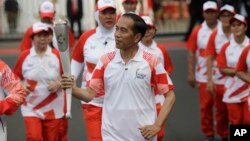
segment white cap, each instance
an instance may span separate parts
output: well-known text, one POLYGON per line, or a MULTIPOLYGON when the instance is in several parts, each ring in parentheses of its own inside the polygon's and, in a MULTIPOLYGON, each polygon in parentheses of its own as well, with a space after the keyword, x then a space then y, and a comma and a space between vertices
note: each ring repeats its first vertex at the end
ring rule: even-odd
POLYGON ((220 8, 220 12, 227 11, 233 14, 235 14, 235 10, 233 6, 227 4, 225 5, 224 6, 220 8))
POLYGON ((140 17, 144 20, 147 25, 148 26, 155 27, 152 20, 149 16, 142 16, 140 17))
POLYGON ((212 10, 218 10, 218 6, 217 6, 216 2, 212 1, 208 1, 204 3, 203 6, 203 11, 212 10))
POLYGON ((42 18, 47 17, 53 19, 55 15, 55 9, 54 4, 50 1, 44 1, 40 6, 39 10, 40 14, 40 15, 42 18))
POLYGON ((52 31, 51 27, 47 24, 41 22, 37 22, 33 24, 32 27, 32 35, 39 33, 43 31, 47 31, 48 32, 52 31))
POLYGON ((232 22, 236 20, 244 24, 247 24, 246 18, 242 15, 238 14, 233 15, 235 16, 230 20, 231 25, 232 23, 232 22))
POLYGON ((108 8, 111 8, 116 9, 116 6, 114 0, 98 0, 97 6, 97 10, 100 11, 102 11, 108 8))

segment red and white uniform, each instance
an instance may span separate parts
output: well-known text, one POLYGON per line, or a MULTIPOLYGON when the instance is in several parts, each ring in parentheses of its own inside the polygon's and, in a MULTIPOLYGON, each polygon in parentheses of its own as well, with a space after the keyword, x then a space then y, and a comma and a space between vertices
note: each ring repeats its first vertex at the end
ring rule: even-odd
POLYGON ((200 106, 201 118, 201 129, 205 135, 206 136, 214 136, 215 132, 214 127, 213 112, 214 96, 207 92, 206 88, 207 84, 207 57, 206 50, 210 36, 214 30, 221 26, 221 22, 217 21, 217 26, 213 29, 209 28, 205 20, 203 23, 196 27, 195 28, 192 32, 188 40, 186 45, 188 50, 194 53, 195 53, 196 58, 195 71, 195 78, 198 83, 198 89, 200 106))
MULTIPOLYGON (((72 57, 72 61, 71 66, 72 74, 76 77, 78 77, 80 73, 82 68, 84 67, 84 71, 82 80, 83 82, 82 87, 86 87, 86 81, 88 81, 98 61, 102 55, 115 50, 115 43, 114 34, 115 30, 113 27, 113 30, 107 34, 103 34, 99 27, 96 27, 98 28, 88 31, 81 36, 73 52, 72 57)), ((93 100, 85 104, 91 104, 100 107, 102 107, 103 101, 103 97, 96 96, 93 100)))
MULTIPOLYGON (((236 71, 240 71, 247 72, 249 75, 250 73, 250 46, 249 46, 245 48, 242 52, 237 65, 236 70, 236 71)), ((248 101, 250 107, 250 94, 249 92, 248 101)), ((250 92, 250 89, 249 90, 250 92)))
MULTIPOLYGON (((115 50, 115 44, 114 33, 115 29, 109 30, 104 29, 100 24, 97 28, 86 32, 82 34, 74 50, 73 50, 71 66, 71 70, 73 75, 77 78, 84 67, 84 71, 82 77, 82 87, 86 87, 86 83, 90 78, 91 74, 95 67, 98 61, 103 54, 110 52, 115 50)), ((103 96, 96 96, 95 98, 88 103, 82 102, 83 117, 87 132, 87 140, 90 141, 94 140, 97 141, 101 141, 102 139, 101 132, 102 118, 102 114, 103 96)))
MULTIPOLYGON (((235 69, 237 64, 239 60, 240 55, 244 48, 248 46, 249 44, 249 40, 246 36, 242 44, 237 44, 233 37, 228 43, 224 44, 219 55, 217 59, 219 68, 233 68, 235 69)), ((239 103, 246 100, 249 94, 249 90, 248 85, 250 85, 243 81, 235 75, 234 77, 228 76, 226 78, 226 84, 225 82, 226 91, 223 98, 223 101, 227 103, 239 103)))
POLYGON ((250 74, 250 45, 249 45, 245 48, 244 48, 239 59, 236 69, 238 71, 242 71, 246 72, 250 74))
POLYGON ((15 74, 18 76, 30 86, 31 93, 27 96, 26 101, 21 108, 22 115, 25 117, 36 117, 40 119, 48 120, 53 119, 58 119, 64 117, 65 113, 65 98, 64 91, 61 89, 54 93, 49 92, 48 88, 48 81, 54 80, 58 80, 62 74, 62 70, 59 57, 59 52, 55 49, 48 47, 43 57, 39 57, 35 51, 34 46, 29 50, 27 50, 22 53, 18 60, 14 70, 15 74))
MULTIPOLYGON (((192 33, 187 43, 187 48, 193 52, 197 53, 196 54, 196 62, 195 77, 197 82, 207 83, 207 63, 206 52, 206 48, 208 44, 208 41, 210 36, 213 31, 211 28, 209 28, 206 22, 203 22, 203 23, 195 28, 192 33)), ((218 23, 216 29, 221 26, 221 24, 218 20, 218 23)))
MULTIPOLYGON (((20 43, 18 48, 19 48, 20 51, 23 51, 31 48, 32 46, 32 41, 31 36, 33 31, 32 30, 32 26, 30 26, 26 31, 20 43)), ((53 26, 54 25, 50 25, 48 24, 51 28, 53 31, 53 37, 52 42, 53 48, 54 46, 57 50, 58 48, 58 46, 56 37, 55 32, 53 26)), ((69 30, 69 47, 72 48, 74 46, 75 40, 73 33, 69 30)))
MULTIPOLYGON (((216 58, 220 51, 223 45, 231 39, 233 35, 231 34, 229 38, 227 37, 223 31, 221 26, 211 34, 208 44, 207 49, 207 55, 210 55, 216 58)), ((217 61, 215 58, 213 64, 213 70, 212 68, 213 73, 212 74, 213 78, 213 82, 216 84, 224 85, 226 80, 224 75, 220 73, 219 68, 217 66, 217 61)))
MULTIPOLYGON (((97 95, 101 96, 105 95, 103 107, 102 130, 102 134, 103 140, 114 141, 130 140, 145 141, 145 138, 141 134, 139 128, 149 124, 153 124, 156 119, 155 94, 163 94, 174 88, 172 82, 164 68, 157 58, 152 54, 139 49, 133 59, 131 59, 126 65, 120 55, 120 50, 115 51, 102 56, 94 71, 90 81, 89 82, 89 87, 96 91, 97 95)), ((152 137, 152 141, 156 141, 156 137, 152 137)))
MULTIPOLYGON (((139 41, 139 46, 142 50, 146 51, 155 55, 162 64, 167 72, 170 74, 173 72, 174 68, 172 64, 172 62, 167 50, 164 46, 164 45, 156 43, 154 40, 150 46, 146 46, 140 42, 139 41)), ((156 104, 159 103, 162 105, 165 99, 166 98, 162 95, 157 95, 155 96, 156 104)))
POLYGON ((3 141, 7 141, 7 132, 5 116, 3 115, 10 115, 14 113, 25 100, 26 94, 26 93, 22 87, 21 82, 17 77, 15 77, 8 65, 1 60, 0 61, 0 140, 3 141))
POLYGON ((224 86, 226 79, 225 75, 222 74, 217 66, 217 62, 216 59, 223 45, 231 39, 233 35, 231 34, 228 38, 223 31, 222 26, 220 26, 214 31, 213 31, 209 39, 208 44, 206 51, 208 51, 206 53, 214 58, 212 64, 212 79, 214 84, 214 99, 213 97, 215 107, 216 109, 215 117, 216 121, 216 129, 221 138, 227 138, 228 136, 228 127, 229 123, 228 116, 228 112, 226 106, 226 104, 222 101, 224 93, 225 93, 225 86, 224 86))

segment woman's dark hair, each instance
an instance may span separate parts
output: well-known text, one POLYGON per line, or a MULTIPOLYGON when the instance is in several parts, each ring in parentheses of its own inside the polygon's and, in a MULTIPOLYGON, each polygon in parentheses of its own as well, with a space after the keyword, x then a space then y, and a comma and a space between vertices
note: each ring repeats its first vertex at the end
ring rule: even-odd
POLYGON ((124 17, 130 18, 134 21, 134 25, 133 25, 132 29, 134 33, 135 34, 139 33, 143 36, 142 37, 145 35, 147 28, 147 26, 144 20, 139 16, 133 13, 126 13, 121 16, 124 17))

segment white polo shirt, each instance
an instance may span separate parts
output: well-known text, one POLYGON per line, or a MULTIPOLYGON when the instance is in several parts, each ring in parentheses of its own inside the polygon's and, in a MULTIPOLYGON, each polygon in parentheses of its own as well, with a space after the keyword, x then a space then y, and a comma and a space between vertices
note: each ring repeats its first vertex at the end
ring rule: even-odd
MULTIPOLYGON (((193 52, 195 52, 196 56, 195 76, 197 82, 206 83, 207 81, 207 61, 206 50, 208 43, 209 38, 214 29, 209 28, 206 22, 204 21, 203 23, 194 29, 187 43, 187 48, 193 52)), ((219 20, 215 29, 216 29, 221 26, 221 22, 219 20)))
MULTIPOLYGON (((105 95, 104 97, 102 125, 102 135, 104 141, 145 141, 144 137, 141 134, 139 128, 140 128, 146 125, 150 125, 154 123, 156 119, 155 94, 163 94, 174 88, 171 80, 162 65, 154 55, 139 49, 135 56, 126 65, 120 55, 120 50, 115 51, 104 55, 98 63, 91 79, 88 83, 90 87, 96 91, 98 95, 105 95)), ((151 140, 156 141, 156 136, 151 140)))
MULTIPOLYGON (((169 55, 168 54, 167 50, 164 48, 163 50, 163 46, 158 45, 154 40, 150 46, 146 46, 140 42, 139 43, 139 47, 143 50, 150 53, 154 54, 162 64, 163 65, 165 69, 169 74, 172 73, 173 69, 173 67, 171 59, 169 55)), ((162 105, 165 99, 166 98, 162 95, 157 95, 156 94, 155 99, 157 105, 158 103, 162 105)))
MULTIPOLYGON (((239 58, 244 48, 246 48, 249 44, 249 40, 246 36, 242 44, 237 44, 233 37, 228 44, 227 42, 224 46, 223 46, 219 55, 217 59, 219 68, 231 68, 236 69, 236 66, 239 60, 239 58)), ((236 76, 227 76, 226 79, 225 85, 226 89, 225 93, 223 97, 223 101, 227 103, 239 103, 246 100, 249 94, 249 84, 248 84, 235 75, 236 76)))
POLYGON ((55 119, 62 118, 64 115, 65 99, 65 95, 64 91, 60 89, 54 93, 50 93, 48 90, 48 81, 55 80, 61 77, 62 71, 61 65, 60 63, 59 54, 58 50, 47 47, 44 57, 39 57, 35 51, 34 46, 29 50, 25 50, 20 56, 15 67, 14 72, 18 76, 24 81, 30 85, 31 93, 26 97, 26 101, 21 107, 21 111, 23 116, 30 116, 37 117, 41 119, 55 119))
MULTIPOLYGON (((230 40, 233 36, 231 33, 230 37, 227 37, 223 31, 222 26, 220 26, 216 29, 218 30, 213 31, 213 32, 210 37, 209 40, 207 48, 207 55, 210 55, 216 58, 220 51, 223 45, 224 44, 230 40)), ((217 68, 217 63, 216 59, 214 59, 212 69, 212 73, 213 81, 216 85, 217 84, 223 85, 225 83, 226 79, 225 80, 225 75, 221 74, 218 67, 217 68)))
MULTIPOLYGON (((249 75, 250 73, 250 46, 249 46, 245 48, 242 52, 237 65, 236 70, 236 71, 240 71, 247 72, 249 75)), ((248 96, 248 102, 250 106, 250 92, 248 96)), ((248 88, 249 90, 247 91, 250 91, 250 87, 248 88)))
POLYGON ((246 72, 250 74, 250 46, 249 46, 245 48, 244 49, 242 52, 237 65, 236 69, 237 71, 241 71, 246 72))
MULTIPOLYGON (((84 70, 82 78, 82 87, 86 87, 86 81, 88 81, 98 61, 103 54, 110 52, 115 50, 115 42, 114 35, 115 29, 112 30, 106 34, 102 33, 100 27, 97 27, 96 30, 91 30, 81 37, 73 53, 71 69, 72 69, 72 74, 77 77, 79 76, 79 69, 83 67, 84 65, 84 70), (77 66, 81 66, 80 68, 77 66)), ((103 103, 103 97, 101 96, 96 96, 95 98, 88 103, 86 103, 82 101, 82 103, 86 104, 90 104, 101 107, 103 103)))

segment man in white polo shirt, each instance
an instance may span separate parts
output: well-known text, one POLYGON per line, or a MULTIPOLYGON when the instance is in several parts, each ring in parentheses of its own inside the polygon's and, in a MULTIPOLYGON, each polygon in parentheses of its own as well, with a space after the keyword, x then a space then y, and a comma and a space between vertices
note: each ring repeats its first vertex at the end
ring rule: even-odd
MULTIPOLYGON (((104 95, 102 123, 102 133, 103 141, 146 141, 144 140, 156 141, 157 134, 165 123, 169 115, 175 101, 175 96, 172 82, 164 68, 158 59, 152 54, 139 49, 138 43, 144 35, 146 31, 146 25, 143 19, 136 14, 126 13, 119 19, 116 28, 115 37, 117 50, 109 53, 102 56, 93 72, 91 80, 87 82, 89 87, 85 89, 77 88, 75 84, 73 87, 73 95, 76 97, 85 101, 89 101, 96 95, 104 95), (166 98, 163 104, 161 110, 157 118, 155 102, 155 94, 164 94, 166 98)), ((71 87, 73 81, 69 77, 63 76, 62 83, 61 82, 63 88, 71 87)))

